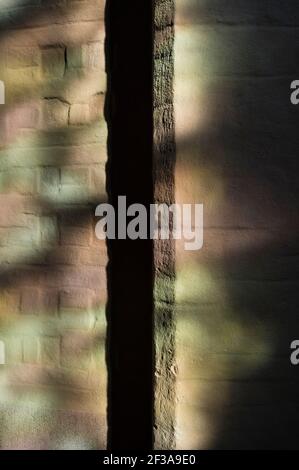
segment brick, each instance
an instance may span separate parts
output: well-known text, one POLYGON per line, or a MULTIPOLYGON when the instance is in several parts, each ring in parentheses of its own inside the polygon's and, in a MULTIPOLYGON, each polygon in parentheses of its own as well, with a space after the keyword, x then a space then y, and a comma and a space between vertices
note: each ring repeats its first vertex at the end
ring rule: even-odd
POLYGON ((90 366, 91 362, 91 356, 93 343, 93 339, 90 334, 82 333, 69 333, 63 337, 62 341, 61 354, 61 362, 64 367, 69 367, 74 369, 78 368, 87 370, 90 366))
POLYGON ((53 266, 58 265, 80 265, 80 254, 78 250, 77 246, 68 246, 67 251, 64 246, 56 246, 54 250, 53 248, 50 253, 49 252, 46 258, 48 262, 52 264, 53 266))
POLYGON ((99 266, 106 266, 107 262, 108 262, 107 249, 106 245, 105 245, 103 240, 99 240, 100 243, 95 247, 90 247, 89 249, 81 248, 79 252, 79 260, 80 264, 84 265, 99 266))
MULTIPOLYGON (((72 246, 68 245, 67 250, 66 250, 65 246, 56 247, 55 250, 50 253, 47 259, 53 264, 62 265, 75 265, 106 266, 107 262, 107 249, 105 245, 105 241, 99 240, 98 244, 94 243, 92 247, 85 248, 85 247, 72 246)), ((1 248, 0 253, 1 255, 1 248)))
POLYGON ((93 296, 92 290, 82 289, 68 289, 60 292, 60 308, 64 309, 66 308, 85 309, 89 309, 91 305, 91 301, 93 296))
POLYGON ((55 290, 44 290, 37 288, 27 288, 23 290, 21 299, 21 307, 22 313, 27 314, 33 315, 40 314, 44 314, 55 315, 57 312, 58 296, 55 290))
POLYGON ((35 247, 39 244, 40 238, 38 229, 38 225, 34 228, 14 227, 9 233, 7 244, 12 246, 15 245, 23 246, 25 250, 25 248, 31 247, 35 247))
POLYGON ((81 68, 83 69, 75 68, 67 69, 65 79, 69 84, 67 88, 63 86, 64 80, 55 85, 55 82, 51 82, 45 85, 45 96, 56 96, 71 104, 87 104, 91 97, 99 93, 104 93, 106 90, 106 74, 103 70, 81 68))
POLYGON ((39 339, 35 337, 24 337, 23 342, 23 359, 24 363, 34 364, 38 363, 39 357, 39 339))
POLYGON ((104 107, 105 97, 104 93, 98 93, 90 98, 89 102, 90 114, 90 120, 93 121, 101 119, 104 119, 104 107))
POLYGON ((41 170, 40 174, 39 193, 44 197, 57 197, 59 192, 60 182, 60 173, 58 168, 52 167, 46 167, 41 170))
POLYGON ((17 291, 11 290, 1 290, 0 295, 0 315, 6 315, 15 314, 19 313, 20 305, 20 293, 16 290, 17 291))
POLYGON ((16 107, 12 107, 6 118, 6 127, 8 135, 8 138, 15 138, 16 134, 22 129, 35 129, 39 127, 40 123, 40 104, 35 101, 29 102, 25 104, 20 104, 16 107))
POLYGON ((1 338, 4 342, 5 343, 5 347, 6 363, 9 365, 21 364, 23 360, 22 338, 17 336, 13 337, 9 336, 3 339, 1 338))
POLYGON ((43 107, 43 126, 46 128, 62 128, 67 127, 69 118, 69 105, 55 98, 54 98, 44 100, 43 107))
POLYGON ((97 266, 82 266, 82 269, 78 270, 77 267, 68 267, 55 270, 55 277, 49 273, 50 274, 45 273, 46 278, 47 282, 55 287, 59 284, 61 288, 67 288, 71 287, 74 288, 95 289, 95 285, 98 293, 102 295, 106 292, 106 271, 105 267, 97 266))
POLYGON ((41 264, 45 262, 45 253, 40 249, 36 246, 32 246, 29 244, 25 246, 21 244, 18 245, 14 244, 9 244, 9 240, 5 243, 8 246, 0 247, 0 255, 2 264, 6 263, 9 265, 20 266, 24 266, 24 262, 28 262, 28 258, 35 264, 41 264))
POLYGON ((89 183, 89 169, 90 168, 86 167, 72 166, 74 167, 63 167, 61 171, 61 184, 64 185, 68 185, 81 186, 88 187, 89 183))
POLYGON ((88 371, 67 369, 50 365, 46 367, 41 362, 38 364, 23 364, 19 367, 14 367, 10 373, 10 380, 12 383, 16 383, 20 385, 35 384, 36 386, 40 385, 49 387, 49 391, 53 391, 53 386, 57 387, 57 391, 60 391, 60 387, 68 387, 72 388, 91 389, 88 375, 88 371))
POLYGON ((84 46, 78 46, 76 47, 68 47, 67 50, 67 63, 68 67, 73 68, 79 68, 84 67, 84 46))
POLYGON ((93 315, 89 312, 83 311, 75 311, 77 310, 70 311, 70 309, 61 309, 61 321, 63 328, 73 330, 86 330, 91 329, 94 323, 94 319, 93 315))
POLYGON ((51 366, 58 365, 60 361, 60 345, 61 341, 59 337, 42 337, 40 340, 40 357, 42 364, 49 366, 51 366))
POLYGON ((85 228, 75 227, 61 227, 61 244, 64 245, 69 245, 86 246, 86 247, 90 245, 92 238, 91 228, 89 227, 85 228))
POLYGON ((34 194, 37 189, 37 174, 36 170, 15 168, 1 173, 0 174, 1 190, 5 192, 16 192, 20 194, 34 194))
POLYGON ((17 47, 15 48, 9 48, 7 51, 6 65, 8 68, 17 69, 25 67, 35 67, 39 66, 41 61, 40 52, 38 48, 24 47, 17 47))
POLYGON ((86 44, 79 46, 75 47, 71 47, 67 49, 67 56, 68 66, 72 68, 93 68, 97 69, 100 68, 104 71, 104 48, 103 43, 96 42, 94 43, 86 44))
POLYGON ((29 198, 15 194, 8 193, 6 194, 0 194, 0 200, 2 209, 0 212, 0 227, 8 227, 15 226, 17 221, 17 226, 24 226, 33 227, 34 223, 34 216, 30 215, 32 212, 32 206, 30 202, 31 198, 29 198), (30 220, 32 224, 27 222, 30 220))
POLYGON ((90 112, 89 105, 87 104, 75 104, 71 106, 70 111, 70 124, 73 125, 82 125, 87 124, 90 120, 90 112))
POLYGON ((86 67, 88 67, 98 69, 105 70, 105 64, 104 55, 103 50, 104 52, 104 47, 103 43, 99 42, 96 42, 88 44, 86 52, 86 67))
POLYGON ((57 219, 56 217, 46 216, 40 218, 41 241, 42 245, 46 244, 55 245, 59 242, 59 231, 57 219))
POLYGON ((91 171, 91 188, 92 196, 97 200, 99 204, 104 202, 108 199, 107 198, 105 187, 106 177, 106 170, 104 166, 98 165, 93 167, 91 171))
POLYGON ((75 208, 77 209, 74 211, 65 211, 67 212, 61 214, 60 218, 60 222, 61 226, 67 227, 70 228, 74 227, 87 228, 92 224, 93 216, 93 211, 88 207, 75 208))
POLYGON ((65 49, 61 47, 49 47, 47 48, 42 48, 41 52, 42 54, 42 68, 44 76, 45 76, 51 79, 60 78, 64 77, 65 67, 65 49))

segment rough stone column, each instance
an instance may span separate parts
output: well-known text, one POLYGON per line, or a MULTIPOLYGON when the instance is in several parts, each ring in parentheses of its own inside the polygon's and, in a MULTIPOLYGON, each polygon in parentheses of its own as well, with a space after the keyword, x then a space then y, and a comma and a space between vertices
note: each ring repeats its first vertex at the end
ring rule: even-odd
MULTIPOLYGON (((156 240, 154 244, 154 265, 155 279, 154 283, 155 357, 155 449, 172 449, 175 445, 175 377, 176 373, 175 358, 175 328, 174 305, 174 288, 175 272, 174 268, 175 248, 172 240, 156 240)), ((175 154, 173 90, 174 57, 173 53, 174 37, 174 0, 155 0, 154 25, 154 193, 155 203, 166 203, 170 205, 174 200, 174 176, 175 154)))

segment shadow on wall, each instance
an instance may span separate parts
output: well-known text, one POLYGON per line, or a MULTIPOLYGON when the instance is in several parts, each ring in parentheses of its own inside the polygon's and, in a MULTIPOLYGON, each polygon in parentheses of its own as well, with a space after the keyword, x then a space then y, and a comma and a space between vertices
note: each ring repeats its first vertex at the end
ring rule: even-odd
POLYGON ((298 278, 299 270, 298 247, 298 173, 297 169, 298 131, 298 108, 290 104, 290 83, 298 76, 298 32, 299 18, 295 2, 226 2, 225 9, 220 1, 181 1, 177 0, 175 94, 177 147, 176 202, 203 203, 205 208, 205 242, 202 251, 186 253, 178 243, 177 250, 177 279, 176 288, 178 328, 177 337, 178 376, 177 443, 178 448, 213 449, 298 448, 297 430, 299 422, 299 370, 290 365, 290 342, 298 337, 298 278))
MULTIPOLYGON (((297 448, 298 406, 298 372, 289 363, 289 344, 297 335, 296 321, 298 306, 298 239, 297 109, 289 104, 289 82, 297 77, 298 28, 299 21, 294 2, 226 2, 225 12, 220 1, 178 2, 176 91, 177 123, 177 202, 203 202, 205 206, 205 246, 201 252, 188 254, 177 247, 178 375, 177 442, 181 448, 297 448), (192 4, 192 15, 185 9, 192 4)), ((1 41, 0 78, 7 84, 7 105, 0 108, 1 137, 0 160, 1 181, 0 242, 1 263, 0 284, 0 333, 6 345, 7 366, 0 366, 1 423, 0 448, 105 448, 106 430, 106 381, 104 351, 105 282, 106 247, 94 239, 93 206, 105 197, 106 130, 101 110, 105 91, 104 67, 101 62, 104 30, 102 1, 60 2, 47 0, 44 7, 27 5, 23 2, 2 2, 0 10, 1 41)))
POLYGON ((105 85, 104 54, 104 9, 102 1, 66 2, 47 1, 32 3, 20 1, 3 1, 0 8, 1 42, 0 78, 6 84, 6 105, 0 107, 0 260, 0 339, 5 342, 6 364, 0 371, 1 422, 0 445, 2 449, 104 448, 106 444, 106 387, 105 354, 106 244, 94 238, 94 207, 105 199, 106 129, 103 116, 105 85))

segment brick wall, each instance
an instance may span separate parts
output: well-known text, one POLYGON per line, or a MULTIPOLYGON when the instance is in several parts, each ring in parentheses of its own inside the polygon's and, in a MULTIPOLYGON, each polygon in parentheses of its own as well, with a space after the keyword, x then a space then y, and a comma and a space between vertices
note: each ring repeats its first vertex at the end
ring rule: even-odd
POLYGON ((106 127, 103 114, 106 81, 104 66, 104 0, 22 0, 0 2, 0 78, 6 85, 6 105, 0 107, 0 270, 0 339, 5 342, 6 364, 0 368, 0 448, 101 448, 106 446, 106 372, 104 354, 105 342, 106 264, 107 259, 105 243, 96 240, 94 234, 94 206, 105 199, 106 127))
POLYGON ((297 448, 298 415, 293 411, 298 405, 298 372, 289 363, 289 343, 298 336, 298 252, 296 246, 296 234, 298 230, 298 180, 297 163, 298 141, 298 108, 290 104, 290 82, 298 77, 298 5, 296 1, 200 0, 177 0, 175 31, 175 107, 177 160, 175 174, 177 203, 204 203, 204 248, 197 252, 186 252, 178 242, 176 253, 176 319, 177 398, 175 431, 177 448, 201 449, 226 448, 297 448))

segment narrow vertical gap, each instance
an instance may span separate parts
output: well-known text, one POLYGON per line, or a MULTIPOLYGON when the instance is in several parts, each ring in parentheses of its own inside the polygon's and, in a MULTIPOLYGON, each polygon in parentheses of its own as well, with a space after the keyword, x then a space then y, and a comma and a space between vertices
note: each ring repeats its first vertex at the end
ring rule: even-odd
MULTIPOLYGON (((107 360, 109 379, 108 402, 108 448, 115 450, 150 450, 153 445, 153 252, 153 244, 151 240, 132 240, 108 241, 109 261, 108 272, 108 295, 107 318, 108 328, 107 351, 107 360)), ((127 196, 127 205, 134 203, 143 204, 149 211, 149 206, 153 201, 153 184, 152 180, 153 168, 153 72, 152 68, 153 56, 153 35, 152 0, 106 0, 106 58, 108 82, 108 89, 105 110, 108 127, 108 144, 107 189, 110 202, 117 208, 118 196, 127 196)))

